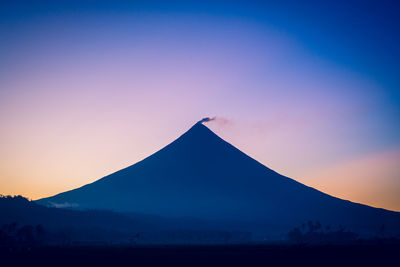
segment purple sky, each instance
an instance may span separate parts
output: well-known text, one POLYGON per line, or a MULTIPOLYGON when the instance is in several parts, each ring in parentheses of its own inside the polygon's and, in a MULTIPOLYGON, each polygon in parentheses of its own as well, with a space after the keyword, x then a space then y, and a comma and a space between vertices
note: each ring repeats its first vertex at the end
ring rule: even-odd
MULTIPOLYGON (((67 5, 53 6, 47 4, 33 9, 4 4, 5 15, 0 21, 0 134, 0 194, 21 194, 34 199, 47 196, 83 185, 136 162, 167 145, 204 116, 218 117, 206 125, 226 140, 272 169, 330 194, 354 201, 400 211, 400 147, 398 82, 393 63, 387 55, 392 47, 373 41, 362 35, 352 37, 348 28, 349 36, 337 35, 341 27, 356 27, 348 21, 332 29, 329 23, 321 18, 316 7, 314 18, 321 28, 308 28, 306 18, 288 16, 297 8, 293 6, 276 7, 275 12, 261 5, 217 6, 207 2, 204 6, 143 5, 90 7, 76 4, 73 8, 67 5), (366 46, 355 46, 363 40, 366 46)), ((385 29, 388 40, 395 33, 377 18, 370 31, 385 29)), ((368 15, 361 9, 358 23, 369 25, 368 15)), ((393 61, 399 55, 392 51, 393 61)))

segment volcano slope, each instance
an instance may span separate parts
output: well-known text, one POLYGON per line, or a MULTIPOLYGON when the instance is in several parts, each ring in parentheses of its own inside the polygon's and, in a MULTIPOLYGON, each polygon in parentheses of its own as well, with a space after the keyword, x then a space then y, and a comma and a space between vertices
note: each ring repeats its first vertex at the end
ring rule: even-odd
POLYGON ((206 227, 245 230, 254 234, 285 233, 292 228, 308 221, 318 221, 325 225, 336 226, 341 225, 352 231, 374 235, 383 224, 387 233, 396 234, 400 233, 400 213, 367 206, 340 199, 326 194, 281 175, 248 156, 216 135, 200 121, 172 143, 138 163, 116 172, 85 186, 37 201, 40 205, 51 206, 65 206, 70 205, 80 209, 98 209, 149 214, 171 218, 192 218, 205 223, 187 224, 186 228, 206 227))

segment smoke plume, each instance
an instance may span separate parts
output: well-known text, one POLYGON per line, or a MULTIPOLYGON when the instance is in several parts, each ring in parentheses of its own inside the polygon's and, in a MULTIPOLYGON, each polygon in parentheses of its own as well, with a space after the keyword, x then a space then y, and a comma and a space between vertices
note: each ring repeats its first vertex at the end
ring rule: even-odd
POLYGON ((210 118, 208 117, 204 118, 203 119, 199 121, 199 123, 203 123, 215 120, 215 117, 210 118))
POLYGON ((220 127, 224 127, 232 124, 233 122, 232 120, 222 117, 215 117, 209 118, 211 117, 206 117, 199 121, 199 123, 204 123, 211 122, 211 121, 220 127))

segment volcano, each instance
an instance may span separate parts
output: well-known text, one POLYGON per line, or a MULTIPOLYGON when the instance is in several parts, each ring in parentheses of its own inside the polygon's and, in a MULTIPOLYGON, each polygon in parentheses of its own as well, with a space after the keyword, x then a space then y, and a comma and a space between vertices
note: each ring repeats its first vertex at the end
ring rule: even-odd
POLYGON ((383 223, 388 231, 398 232, 400 227, 400 213, 371 207, 331 196, 279 174, 253 159, 219 137, 199 121, 180 137, 162 149, 139 162, 82 187, 37 201, 40 205, 60 207, 69 206, 80 209, 96 209, 149 214, 172 218, 194 218, 219 224, 249 230, 260 229, 283 232, 307 221, 318 221, 327 225, 342 225, 354 230, 374 233, 383 223))

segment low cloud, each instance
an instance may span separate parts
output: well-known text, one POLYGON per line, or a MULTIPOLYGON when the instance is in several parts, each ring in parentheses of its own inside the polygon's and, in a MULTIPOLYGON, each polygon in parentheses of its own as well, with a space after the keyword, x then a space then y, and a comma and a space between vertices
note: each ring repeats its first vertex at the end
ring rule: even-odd
POLYGON ((80 206, 76 203, 69 203, 67 202, 63 203, 59 203, 49 202, 49 206, 51 207, 60 208, 68 208, 77 207, 80 206))

